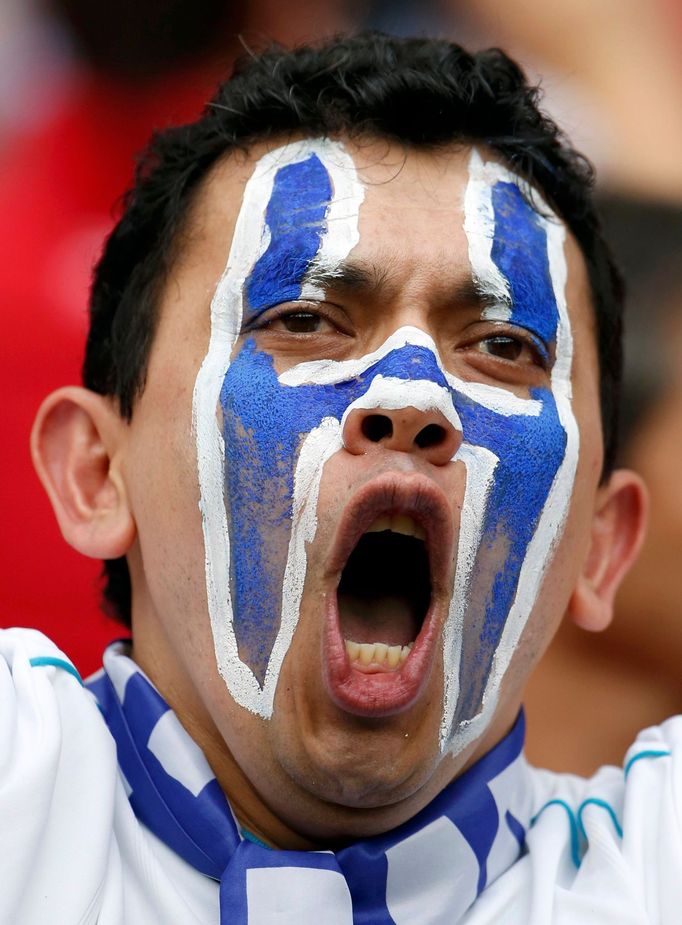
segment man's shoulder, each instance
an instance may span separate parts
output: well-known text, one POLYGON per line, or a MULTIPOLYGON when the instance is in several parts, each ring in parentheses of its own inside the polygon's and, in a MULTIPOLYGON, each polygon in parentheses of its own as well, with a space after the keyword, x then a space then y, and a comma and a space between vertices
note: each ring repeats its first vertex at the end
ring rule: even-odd
POLYGON ((625 755, 621 766, 602 766, 590 777, 558 773, 536 768, 531 769, 535 806, 533 818, 534 826, 547 811, 554 807, 567 819, 570 831, 576 831, 581 838, 586 838, 586 817, 594 815, 595 810, 601 812, 600 818, 608 823, 619 836, 640 826, 643 820, 635 810, 640 805, 651 805, 652 800, 677 802, 682 796, 682 776, 675 773, 682 754, 682 715, 669 718, 659 725, 646 728, 639 733, 625 755))
POLYGON ((529 921, 605 923, 677 923, 682 901, 682 715, 642 731, 627 752, 621 767, 605 766, 588 778, 530 768, 534 807, 522 858, 484 893, 466 918, 467 925, 518 923, 529 921))
MULTIPOLYGON (((50 803, 62 794, 62 777, 68 778, 74 786, 89 774, 95 773, 99 781, 110 784, 116 775, 116 748, 93 696, 86 688, 75 665, 51 640, 39 631, 23 628, 0 629, 0 753, 3 757, 0 763, 0 796, 6 804, 14 788, 16 799, 20 798, 24 780, 30 778, 34 787, 44 780, 50 781, 50 803)), ((38 795, 34 792, 35 813, 45 808, 38 795)))
POLYGON ((126 783, 118 768, 115 743, 94 697, 65 653, 39 631, 15 628, 0 630, 0 858, 0 923, 11 922, 15 925, 58 925, 105 920, 113 925, 131 921, 150 923, 177 921, 197 923, 217 921, 217 888, 213 881, 196 872, 155 838, 136 818, 126 794, 126 783))
POLYGON ((106 749, 115 765, 115 748, 92 694, 87 689, 76 667, 66 654, 44 634, 34 629, 14 627, 0 630, 0 714, 2 718, 3 754, 12 756, 14 763, 18 757, 16 749, 21 748, 23 759, 41 761, 49 741, 55 745, 70 733, 70 718, 75 713, 78 717, 81 732, 77 737, 78 742, 89 735, 88 751, 106 744, 106 749), (43 737, 43 747, 29 748, 34 733, 43 737))
POLYGON ((55 644, 36 630, 13 628, 0 631, 0 819, 0 855, 3 859, 2 887, 0 891, 0 922, 42 922, 46 911, 45 896, 50 896, 51 921, 64 921, 82 907, 80 900, 86 892, 94 896, 101 885, 102 860, 109 853, 117 774, 115 746, 91 694, 84 687, 75 666, 55 644))

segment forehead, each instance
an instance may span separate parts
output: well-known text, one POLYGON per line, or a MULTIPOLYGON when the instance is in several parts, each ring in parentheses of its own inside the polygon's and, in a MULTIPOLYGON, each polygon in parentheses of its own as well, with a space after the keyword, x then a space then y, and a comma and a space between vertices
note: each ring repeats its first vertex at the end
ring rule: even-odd
MULTIPOLYGON (((372 268, 381 296, 389 298, 394 291, 423 299, 437 299, 441 292, 448 293, 471 277, 468 240, 464 227, 464 203, 469 177, 470 147, 462 145, 445 146, 436 150, 410 148, 384 140, 344 141, 365 191, 359 217, 359 240, 351 255, 353 261, 372 268)), ((282 145, 281 139, 255 145, 247 152, 234 152, 219 162, 202 185, 192 205, 163 301, 161 328, 174 303, 181 302, 184 317, 191 303, 192 321, 208 336, 210 303, 226 264, 246 185, 262 157, 282 145)), ((285 239, 284 252, 288 258, 300 245, 296 224, 309 221, 315 195, 328 200, 330 191, 311 174, 301 171, 289 191, 270 204, 285 216, 277 227, 285 239), (299 207, 303 196, 306 207, 299 207)), ((594 324, 584 259, 570 232, 566 237, 567 298, 574 334, 582 327, 592 342, 594 324)), ((525 229, 506 220, 504 234, 518 243, 525 229)), ((496 155, 481 149, 482 158, 493 161, 496 155)), ((278 169, 276 158, 271 169, 274 176, 278 169)), ((530 237, 524 246, 533 248, 530 237)))
MULTIPOLYGON (((376 254, 387 258, 397 235, 401 241, 399 257, 405 260, 427 257, 451 262, 466 251, 466 239, 462 225, 464 192, 467 184, 470 149, 459 146, 436 151, 408 149, 384 140, 355 144, 345 140, 344 144, 351 156, 365 192, 359 216, 360 241, 354 249, 354 256, 369 257, 376 254)), ((282 142, 255 145, 248 153, 237 152, 223 159, 214 169, 202 186, 188 216, 188 231, 182 251, 186 254, 193 249, 201 249, 204 255, 222 259, 223 269, 247 183, 261 158, 282 142)), ((314 219, 316 198, 322 208, 329 202, 331 190, 324 170, 302 169, 302 163, 290 168, 276 157, 263 175, 263 184, 278 178, 277 188, 272 192, 269 209, 287 220, 278 222, 278 233, 289 238, 292 248, 301 243, 295 228, 314 219)), ((336 170, 346 171, 345 165, 334 164, 336 170)))
MULTIPOLYGON (((460 144, 432 149, 416 149, 383 139, 354 142, 344 139, 343 143, 350 153, 365 191, 359 218, 360 241, 354 250, 355 255, 383 254, 384 258, 419 261, 424 258, 468 269, 467 240, 463 225, 465 192, 469 181, 470 146, 460 144), (388 250, 399 243, 396 255, 388 250)), ((282 145, 282 139, 254 145, 248 152, 235 152, 222 159, 204 181, 189 211, 186 232, 181 243, 179 261, 202 254, 206 265, 210 261, 220 265, 219 273, 223 271, 246 185, 261 157, 282 145)), ((279 213, 290 211, 287 223, 279 223, 278 232, 290 235, 293 247, 298 241, 292 233, 298 223, 309 221, 316 195, 323 207, 329 199, 329 186, 320 180, 322 171, 300 170, 280 185, 270 205, 279 213)), ((569 233, 567 256, 577 273, 584 272, 584 263, 579 250, 569 233)), ((265 176, 284 172, 276 157, 265 176)), ((497 160, 495 153, 480 149, 484 160, 497 160)), ((508 234, 514 223, 507 223, 508 234)))

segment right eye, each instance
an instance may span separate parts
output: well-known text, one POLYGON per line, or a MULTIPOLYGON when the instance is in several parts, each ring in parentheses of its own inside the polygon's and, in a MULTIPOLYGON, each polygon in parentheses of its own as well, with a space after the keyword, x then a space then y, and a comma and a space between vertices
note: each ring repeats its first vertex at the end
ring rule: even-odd
POLYGON ((476 346, 479 351, 493 357, 509 362, 514 362, 526 364, 534 362, 532 348, 518 338, 504 334, 481 339, 476 346))
POLYGON ((337 335, 347 333, 347 327, 339 316, 339 311, 332 306, 300 301, 277 306, 263 313, 244 333, 250 330, 264 334, 292 335, 296 337, 337 335))

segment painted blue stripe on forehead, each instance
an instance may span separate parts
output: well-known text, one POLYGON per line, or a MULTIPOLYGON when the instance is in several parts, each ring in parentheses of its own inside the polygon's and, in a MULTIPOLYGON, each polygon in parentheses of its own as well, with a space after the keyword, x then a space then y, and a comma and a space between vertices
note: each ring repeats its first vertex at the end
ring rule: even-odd
POLYGON ((547 235, 540 217, 526 200, 516 184, 509 182, 497 182, 492 190, 492 201, 495 217, 495 233, 491 256, 508 283, 512 298, 512 309, 511 322, 527 329, 536 334, 548 345, 555 339, 559 320, 557 306, 550 275, 547 251, 547 235))
POLYGON ((319 250, 322 237, 326 229, 326 217, 333 190, 328 172, 316 154, 312 154, 305 160, 284 166, 277 171, 265 215, 266 226, 270 236, 267 248, 255 264, 246 284, 247 307, 244 315, 247 321, 259 311, 277 304, 299 298, 305 275, 319 250))

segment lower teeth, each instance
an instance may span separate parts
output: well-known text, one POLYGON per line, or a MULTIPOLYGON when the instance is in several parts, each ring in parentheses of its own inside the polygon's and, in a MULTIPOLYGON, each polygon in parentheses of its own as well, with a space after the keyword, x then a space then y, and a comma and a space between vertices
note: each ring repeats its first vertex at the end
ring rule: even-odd
POLYGON ((345 644, 347 654, 351 663, 355 663, 361 669, 373 666, 391 669, 397 668, 403 664, 408 657, 413 646, 412 642, 404 646, 397 645, 391 646, 381 642, 371 643, 359 643, 346 639, 345 644))

